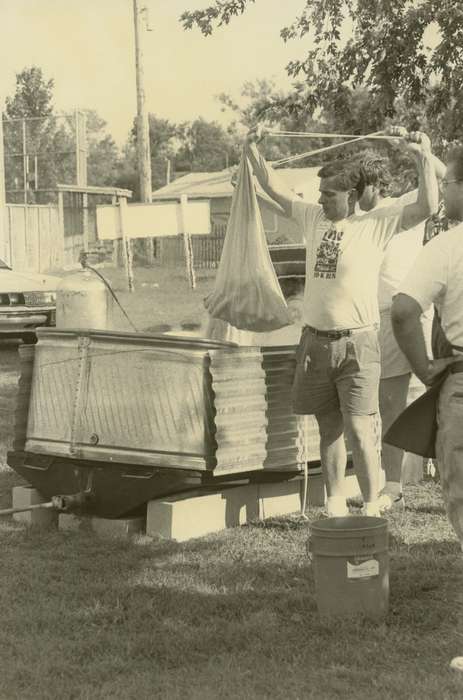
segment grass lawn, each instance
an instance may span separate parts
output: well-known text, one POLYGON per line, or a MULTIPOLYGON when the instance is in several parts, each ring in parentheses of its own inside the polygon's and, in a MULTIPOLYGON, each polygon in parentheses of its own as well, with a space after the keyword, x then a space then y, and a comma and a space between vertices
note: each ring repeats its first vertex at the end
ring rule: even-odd
MULTIPOLYGON (((391 591, 390 612, 386 623, 378 626, 359 619, 328 624, 318 620, 312 568, 306 549, 310 522, 291 516, 231 530, 183 544, 141 537, 128 542, 99 539, 90 533, 30 530, 8 518, 0 518, 1 565, 0 700, 85 699, 132 700, 167 699, 300 700, 453 699, 463 697, 463 677, 448 669, 449 658, 463 654, 463 560, 443 510, 439 485, 428 482, 406 488, 407 508, 405 514, 390 516, 391 550, 390 573, 391 591)), ((199 280, 197 290, 190 291, 183 271, 135 268, 136 293, 125 292, 122 272, 103 269, 139 329, 163 324, 202 323, 202 298, 211 288, 211 275, 199 280)), ((15 356, 9 350, 2 365, 0 439, 4 451, 11 437, 11 411, 14 400, 15 356)), ((0 508, 11 505, 11 487, 22 480, 9 470, 0 470, 0 508)), ((320 516, 319 509, 310 510, 310 520, 320 516)))
MULTIPOLYGON (((405 515, 390 517, 391 545, 391 606, 386 624, 379 626, 360 620, 324 624, 318 620, 311 565, 306 550, 309 524, 294 516, 254 524, 182 544, 140 538, 130 542, 102 540, 84 532, 52 532, 29 530, 4 518, 0 525, 2 546, 0 647, 1 653, 0 698, 5 699, 79 698, 138 699, 153 698, 316 699, 463 698, 463 677, 448 669, 449 658, 463 653, 463 568, 455 540, 442 509, 439 488, 434 483, 407 488, 408 508, 405 515)), ((15 477, 4 472, 0 476, 2 502, 6 504, 15 477)), ((320 512, 315 508, 309 517, 316 518, 320 512)))

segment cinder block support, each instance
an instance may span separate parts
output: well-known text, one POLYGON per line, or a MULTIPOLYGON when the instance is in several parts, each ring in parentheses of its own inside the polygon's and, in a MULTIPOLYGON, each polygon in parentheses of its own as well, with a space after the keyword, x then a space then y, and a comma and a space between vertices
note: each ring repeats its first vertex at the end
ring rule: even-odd
POLYGON ((258 517, 258 493, 256 485, 247 485, 220 490, 222 491, 194 496, 174 497, 161 500, 153 500, 148 503, 147 514, 146 534, 150 536, 158 536, 179 541, 183 541, 220 531, 228 527, 238 526, 258 517))
MULTIPOLYGON (((12 514, 15 521, 25 523, 29 525, 44 527, 56 527, 58 523, 58 513, 50 509, 38 509, 30 511, 26 511, 12 514)), ((17 486, 12 488, 12 508, 20 508, 47 502, 48 499, 44 498, 37 490, 30 486, 17 486)))

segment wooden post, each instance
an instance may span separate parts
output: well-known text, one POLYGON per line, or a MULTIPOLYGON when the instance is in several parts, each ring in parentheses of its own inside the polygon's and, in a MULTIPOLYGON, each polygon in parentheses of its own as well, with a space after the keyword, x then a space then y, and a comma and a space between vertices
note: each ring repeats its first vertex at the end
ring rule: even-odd
MULTIPOLYGON (((152 203, 152 180, 149 123, 148 113, 146 109, 144 79, 143 48, 143 31, 141 15, 147 12, 147 8, 140 6, 140 0, 133 0, 135 47, 136 80, 137 100, 137 155, 140 186, 140 198, 143 203, 152 203)), ((144 247, 148 263, 152 265, 154 257, 154 241, 149 236, 145 241, 144 247)))
POLYGON ((136 82, 137 96, 137 147, 138 165, 140 184, 141 202, 152 202, 151 164, 150 155, 149 122, 145 102, 144 74, 143 59, 141 15, 144 8, 140 8, 139 0, 133 0, 135 43, 136 82))
POLYGON ((66 264, 65 236, 64 227, 64 208, 63 191, 58 191, 58 212, 59 230, 61 238, 62 248, 62 261, 60 265, 64 267, 66 264))
POLYGON ((26 147, 27 149, 26 140, 26 121, 24 118, 22 121, 22 141, 23 163, 23 175, 24 197, 24 204, 28 205, 27 204, 28 199, 27 194, 28 183, 27 182, 27 160, 26 147))
POLYGON ((128 282, 128 288, 130 292, 134 291, 133 265, 132 246, 132 242, 128 235, 126 220, 126 215, 127 201, 125 197, 120 197, 119 202, 119 214, 120 228, 122 240, 123 252, 127 276, 128 282))
POLYGON ((187 218, 188 196, 184 194, 180 196, 181 226, 183 235, 186 263, 187 275, 192 289, 196 288, 196 281, 194 267, 194 256, 191 235, 188 231, 187 218))
POLYGON ((87 252, 89 251, 89 240, 88 217, 88 193, 84 192, 82 195, 82 203, 83 225, 83 239, 84 251, 87 252))

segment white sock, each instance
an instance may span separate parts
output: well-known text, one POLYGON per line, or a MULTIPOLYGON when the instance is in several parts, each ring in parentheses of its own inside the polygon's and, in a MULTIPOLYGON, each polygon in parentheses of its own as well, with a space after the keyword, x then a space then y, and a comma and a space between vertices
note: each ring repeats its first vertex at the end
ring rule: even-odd
POLYGON ((328 515, 332 517, 342 517, 348 514, 348 510, 345 498, 338 496, 327 497, 327 507, 328 515))
POLYGON ((363 511, 364 515, 376 517, 378 517, 380 514, 378 502, 377 500, 369 502, 364 502, 363 511))
POLYGON ((400 482, 392 481, 386 481, 385 486, 382 493, 386 493, 395 498, 399 496, 402 492, 402 487, 400 482))

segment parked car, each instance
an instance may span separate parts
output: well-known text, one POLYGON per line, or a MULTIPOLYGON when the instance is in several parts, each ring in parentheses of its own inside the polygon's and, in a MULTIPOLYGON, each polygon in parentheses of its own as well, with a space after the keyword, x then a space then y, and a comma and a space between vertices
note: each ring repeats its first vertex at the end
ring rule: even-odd
POLYGON ((46 275, 39 273, 13 271, 4 261, 0 259, 0 338, 21 338, 26 342, 35 342, 35 327, 40 326, 54 326, 56 310, 56 291, 60 278, 56 276, 46 275))

